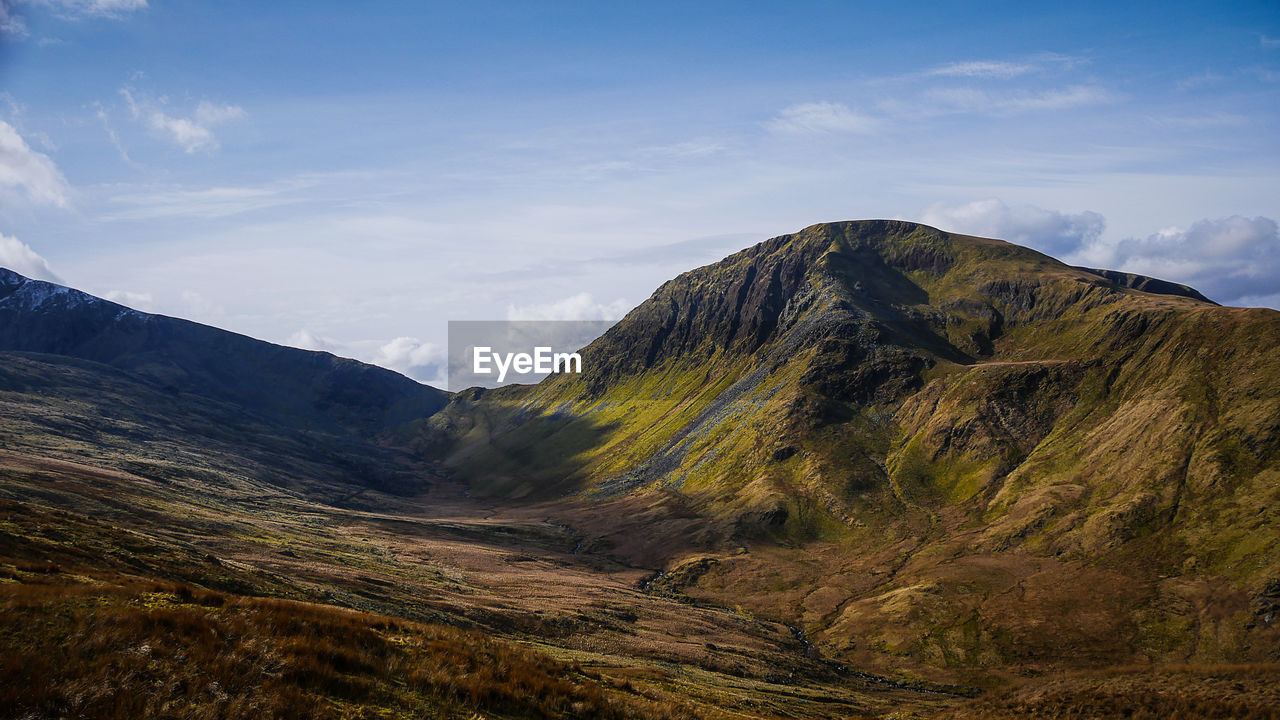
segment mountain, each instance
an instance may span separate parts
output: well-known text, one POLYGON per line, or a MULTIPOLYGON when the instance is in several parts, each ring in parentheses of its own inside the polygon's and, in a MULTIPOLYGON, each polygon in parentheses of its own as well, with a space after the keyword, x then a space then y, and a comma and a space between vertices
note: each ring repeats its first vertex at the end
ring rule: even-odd
POLYGON ((444 394, 378 368, 131 310, 69 289, 0 271, 0 678, 0 717, 196 716, 671 717, 1276 717, 1280 669, 1280 514, 1280 312, 1216 306, 1188 287, 1123 273, 1074 268, 1027 248, 899 221, 816 224, 675 277, 582 352, 584 372, 527 385, 444 394))
POLYGON ((418 447, 445 457, 445 465, 477 495, 543 503, 615 553, 664 570, 656 587, 701 602, 733 605, 802 627, 825 655, 859 666, 977 682, 991 668, 1043 671, 1111 663, 1280 660, 1280 624, 1273 623, 1280 585, 1280 514, 1280 312, 1219 306, 1184 286, 1127 274, 1073 268, 1028 248, 903 222, 877 220, 816 225, 766 242, 673 279, 583 352, 583 374, 554 376, 536 386, 458 393, 443 411, 418 424, 418 447))
POLYGON ((28 278, 0 267, 0 350, 55 355, 100 363, 125 372, 171 394, 188 393, 239 405, 244 411, 274 421, 316 430, 371 437, 438 410, 446 402, 446 394, 388 370, 324 353, 284 347, 185 320, 145 313, 65 287, 28 278))
POLYGON ((1121 286, 1156 294, 1163 294, 1183 296, 1206 302, 1213 302, 1198 291, 1188 286, 1132 273, 1102 269, 1098 269, 1076 266, 1075 269, 1094 274, 1107 279, 1121 286))
POLYGON ((712 606, 699 607, 641 587, 652 573, 581 542, 574 530, 525 505, 496 506, 436 471, 431 459, 400 444, 415 434, 399 421, 429 415, 447 396, 384 370, 331 356, 282 348, 197 324, 135 312, 69 289, 4 273, 0 313, 0 717, 281 717, 601 718, 846 717, 937 705, 967 692, 834 670, 785 624, 712 606))

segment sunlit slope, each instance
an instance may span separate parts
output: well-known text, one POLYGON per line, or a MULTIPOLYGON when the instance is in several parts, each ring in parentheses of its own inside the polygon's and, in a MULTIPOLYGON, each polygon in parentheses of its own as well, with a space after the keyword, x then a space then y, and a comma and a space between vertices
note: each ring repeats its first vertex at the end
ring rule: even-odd
MULTIPOLYGON (((669 570, 693 556, 700 571, 684 575, 688 593, 753 599, 757 610, 802 620, 837 654, 853 634, 870 635, 879 652, 934 664, 1005 663, 1096 646, 1099 658, 1265 658, 1276 646, 1271 626, 1250 620, 1280 568, 1275 507, 1280 494, 1280 312, 1222 307, 1190 296, 1135 291, 1163 286, 1125 275, 1124 284, 1005 242, 949 234, 906 222, 868 221, 817 225, 764 243, 669 281, 584 353, 585 372, 525 387, 461 395, 421 428, 421 440, 478 494, 515 498, 576 497, 596 503, 626 498, 677 505, 704 521, 694 548, 673 538, 669 570), (1046 596, 1068 597, 1066 583, 1116 583, 1096 633, 1054 645, 1051 636, 1014 638, 1016 628, 963 630, 973 617, 1051 617, 1067 629, 1087 620, 1088 598, 1052 609, 1040 599, 992 601, 1032 575, 1044 582, 1046 596), (803 593, 780 590, 766 547, 814 547, 815 542, 845 549, 812 564, 793 583, 812 592, 832 577, 876 570, 864 581, 830 584, 831 601, 802 607, 803 593), (993 570, 970 562, 948 583, 936 583, 939 565, 985 556, 1035 559, 1030 565, 993 570), (1101 580, 1071 563, 1106 569, 1101 580), (1218 585, 1225 589, 1213 602, 1200 597, 1218 585), (1187 577, 1183 585, 1160 584, 1168 577, 1187 577)), ((601 535, 645 531, 624 517, 601 535)))

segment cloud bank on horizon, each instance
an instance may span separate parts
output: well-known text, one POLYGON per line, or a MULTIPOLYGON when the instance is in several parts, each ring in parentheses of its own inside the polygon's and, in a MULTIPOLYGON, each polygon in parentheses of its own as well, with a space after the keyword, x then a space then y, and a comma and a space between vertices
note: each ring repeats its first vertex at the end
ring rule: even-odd
POLYGON ((438 378, 447 319, 616 318, 667 278, 763 239, 827 220, 892 216, 1025 244, 1072 263, 1121 269, 1190 284, 1223 304, 1280 305, 1280 13, 1272 2, 1188 3, 1159 14, 1097 2, 1012 15, 949 2, 922 9, 807 3, 749 10, 723 2, 609 7, 565 3, 464 6, 392 2, 377 13, 337 1, 244 9, 125 0, 20 0, 0 5, 0 264, 29 275, 65 282, 149 311, 179 315, 270 340, 353 355, 429 380, 438 378), (993 38, 975 53, 974 37, 993 38))
POLYGON ((1064 213, 1027 205, 1011 207, 995 198, 953 206, 935 205, 926 211, 921 221, 949 231, 1001 239, 1027 246, 1074 265, 1126 271, 1190 285, 1221 304, 1280 308, 1280 235, 1276 220, 1264 217, 1247 218, 1239 216, 1199 220, 1186 227, 1167 227, 1145 237, 1129 237, 1113 243, 1101 240, 1105 219, 1096 212, 1064 213))

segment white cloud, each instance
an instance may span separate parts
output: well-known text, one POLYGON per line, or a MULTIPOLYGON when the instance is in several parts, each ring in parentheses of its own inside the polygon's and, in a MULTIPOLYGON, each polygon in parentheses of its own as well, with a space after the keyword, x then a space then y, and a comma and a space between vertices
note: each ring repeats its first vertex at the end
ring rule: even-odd
POLYGON ((68 187, 67 182, 52 160, 46 155, 31 148, 12 125, 0 119, 0 191, 20 191, 29 201, 66 208, 68 187))
POLYGON ((126 102, 133 117, 184 149, 187 153, 217 149, 219 144, 213 132, 215 126, 245 118, 247 114, 241 107, 232 105, 218 105, 202 100, 190 117, 180 117, 169 114, 162 109, 164 103, 136 97, 132 89, 127 87, 119 91, 126 102))
POLYGON ((1280 48, 1280 38, 1273 38, 1266 35, 1260 35, 1260 41, 1262 48, 1280 48))
POLYGON ((509 305, 507 311, 507 320, 516 321, 537 321, 570 320, 586 321, 601 320, 607 321, 621 319, 631 308, 631 304, 621 298, 609 303, 599 303, 586 291, 554 302, 542 304, 532 304, 519 306, 509 305))
POLYGON ((111 198, 112 204, 122 206, 121 210, 108 212, 99 218, 103 220, 141 220, 170 217, 196 217, 208 219, 223 217, 279 205, 289 201, 279 196, 289 188, 260 186, 262 187, 217 187, 194 190, 175 188, 146 193, 119 195, 111 198))
POLYGON ((447 384, 447 358, 443 347, 433 343, 423 342, 416 338, 401 336, 386 342, 372 341, 345 342, 317 335, 304 328, 297 331, 284 341, 285 345, 302 349, 329 352, 342 357, 348 357, 395 371, 419 381, 442 387, 447 384))
POLYGON ((968 61, 945 64, 934 68, 924 73, 928 76, 983 78, 1012 78, 1033 71, 1036 67, 1028 64, 997 61, 968 61))
POLYGON ((16 238, 0 233, 0 265, 29 278, 48 281, 62 284, 63 282, 53 271, 48 262, 24 243, 16 238))
POLYGON ((841 103, 823 102, 810 102, 790 106, 780 111, 777 117, 769 121, 766 125, 772 132, 783 134, 868 133, 874 132, 878 124, 876 120, 853 110, 841 103))
POLYGON ((971 88, 939 88, 928 91, 925 98, 939 110, 960 113, 1003 114, 1057 110, 1110 103, 1116 99, 1114 95, 1103 88, 1092 85, 1077 85, 1069 87, 1038 92, 1021 91, 1017 92, 992 92, 971 88))
MULTIPOLYGON (((356 203, 356 192, 364 203, 381 196, 368 192, 373 183, 402 176, 392 172, 345 171, 328 173, 302 173, 255 185, 198 187, 194 188, 173 184, 116 185, 96 221, 132 221, 168 218, 190 218, 215 219, 290 205, 310 204, 318 207, 331 208, 341 203, 356 203)), ((331 229, 330 222, 342 224, 344 229, 367 236, 372 232, 408 237, 419 237, 433 228, 388 216, 370 215, 356 218, 333 218, 320 224, 331 229)), ((384 193, 404 193, 400 186, 384 193)), ((290 229, 273 227, 272 232, 290 229)))
POLYGON ((283 344, 293 347, 306 350, 333 352, 338 345, 336 341, 318 336, 307 329, 303 328, 294 333, 285 340, 283 344))
POLYGON ((25 24, 21 18, 13 14, 10 7, 10 3, 5 0, 0 0, 0 34, 6 34, 19 39, 27 37, 29 33, 25 24))
POLYGON ((190 318, 197 322, 201 322, 215 325, 225 317, 226 312, 222 306, 215 302, 209 300, 199 293, 191 290, 184 290, 181 294, 181 302, 179 315, 190 318))
POLYGON ((1176 83, 1177 90, 1189 90, 1207 87, 1222 83, 1226 79, 1221 75, 1211 71, 1207 71, 1186 77, 1176 83))
POLYGON ((1276 295, 1280 284, 1280 234, 1275 220, 1269 218, 1232 216, 1218 219, 1202 219, 1185 228, 1168 228, 1143 238, 1129 238, 1112 245, 1095 245, 1087 249, 1086 256, 1092 263, 1191 285, 1213 299, 1228 304, 1255 304, 1276 295))
POLYGON ((1192 115, 1174 116, 1170 115, 1162 116, 1152 116, 1150 120, 1153 124, 1176 128, 1195 129, 1222 127, 1237 127, 1246 125, 1252 122, 1251 118, 1242 114, 1217 111, 1192 115))
POLYGON ((128 165, 135 168, 139 167, 137 163, 133 161, 126 149, 120 140, 111 123, 107 112, 101 105, 97 105, 95 114, 101 123, 110 141, 117 151, 124 162, 128 165))
POLYGON ((692 159, 703 158, 717 154, 725 150, 725 145, 720 142, 709 140, 695 140, 660 146, 656 146, 642 149, 638 154, 644 157, 672 159, 692 159))
POLYGON ((1031 247, 1059 258, 1075 253, 1085 246, 1097 242, 1105 226, 1103 215, 1089 211, 1072 214, 1058 212, 1029 205, 1008 206, 999 199, 986 199, 957 206, 933 205, 924 212, 922 221, 946 231, 996 238, 1031 247))
MULTIPOLYGON (((14 38, 22 39, 29 36, 28 28, 22 18, 14 12, 14 7, 21 4, 41 5, 51 9, 54 14, 64 20, 78 20, 89 17, 122 18, 128 13, 148 7, 148 0, 0 0, 0 34, 6 34, 14 38)), ((41 47, 62 42, 53 38, 42 38, 37 42, 41 47)))
POLYGON ((154 305, 154 300, 152 294, 118 290, 113 290, 105 293, 103 296, 107 300, 121 304, 134 309, 146 312, 150 312, 154 305))
POLYGON ((38 3, 52 8, 57 12, 67 18, 74 19, 87 16, 110 17, 120 17, 127 13, 143 9, 148 7, 148 0, 33 0, 38 3))
POLYGON ((430 343, 425 343, 410 337, 398 337, 379 347, 376 355, 368 358, 368 362, 396 371, 416 379, 435 379, 435 375, 441 375, 446 364, 446 355, 443 347, 430 343))

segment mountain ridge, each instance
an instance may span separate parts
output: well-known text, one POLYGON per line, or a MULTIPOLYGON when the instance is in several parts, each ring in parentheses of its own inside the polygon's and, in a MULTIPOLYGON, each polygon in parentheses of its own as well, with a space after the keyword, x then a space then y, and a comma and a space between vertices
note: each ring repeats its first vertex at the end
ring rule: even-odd
MULTIPOLYGON (((905 694, 920 688, 991 687, 1013 677, 1124 665, 1274 663, 1280 660, 1280 559, 1272 553, 1280 522, 1270 511, 1280 499, 1280 312, 1219 306, 1155 281, 1073 268, 1031 249, 901 221, 824 223, 771 239, 670 280, 583 352, 583 374, 554 376, 536 385, 436 394, 392 373, 165 318, 152 320, 114 304, 46 285, 0 286, 0 432, 5 496, 125 520, 151 517, 168 503, 197 512, 156 541, 224 583, 247 572, 271 592, 384 612, 476 619, 515 636, 591 654, 624 642, 635 664, 673 658, 737 678, 748 658, 752 676, 776 683, 880 677, 905 694), (555 594, 554 579, 564 572, 579 590, 605 585, 589 604, 555 594), (289 374, 290 399, 256 395, 272 372, 289 374), (536 601, 487 589, 515 587, 536 576, 536 601), (257 382, 229 382, 224 368, 208 368, 210 353, 257 382), (189 541, 217 553, 235 549, 233 567, 188 548, 189 541), (803 676, 780 678, 767 669, 784 657, 803 676), (469 554, 467 571, 429 559, 469 554), (677 624, 694 610, 715 632, 677 624), (378 393, 346 402, 367 378, 378 393), (402 388, 422 403, 396 406, 402 388)), ((50 548, 43 521, 33 519, 38 548, 50 548)), ((13 570, 26 584, 39 573, 13 570)))
POLYGON ((389 431, 401 424, 436 411, 449 395, 386 369, 325 353, 286 347, 187 320, 143 312, 57 284, 28 278, 0 267, 0 350, 43 353, 99 362, 132 373, 172 392, 190 392, 220 400, 230 399, 264 416, 330 432, 352 432, 368 438, 389 431))
POLYGON ((1278 561, 1263 554, 1257 537, 1280 537, 1275 521, 1254 522, 1247 508, 1268 506, 1280 475, 1280 312, 1224 307, 1154 284, 1076 269, 1028 248, 897 221, 857 221, 816 225, 763 243, 669 281, 583 352, 584 375, 553 377, 537 385, 460 395, 422 427, 422 442, 478 494, 499 498, 610 504, 622 517, 584 530, 679 579, 672 590, 710 602, 728 600, 803 627, 823 651, 850 662, 934 672, 937 668, 1208 657, 1263 660, 1276 654, 1276 629, 1242 620, 1280 572, 1278 561), (794 597, 767 580, 789 564, 796 588, 826 588, 832 604, 794 597), (641 539, 657 515, 697 517, 686 534, 641 539), (1073 601, 1067 587, 1084 581, 1112 594, 1073 601), (1008 592, 1038 582, 1049 594, 1010 603, 1008 592), (1207 627, 1232 639, 1211 641, 1189 630, 1152 631, 1156 627, 1207 627), (1203 599, 1211 587, 1229 588, 1220 607, 1203 599), (845 548, 844 554, 815 560, 814 547, 845 548), (1105 598, 1105 622, 1086 620, 1105 598), (1168 597, 1160 610, 1142 609, 1154 596, 1168 597), (1075 639, 1054 641, 1049 629, 1075 639))

